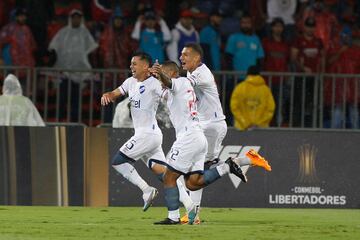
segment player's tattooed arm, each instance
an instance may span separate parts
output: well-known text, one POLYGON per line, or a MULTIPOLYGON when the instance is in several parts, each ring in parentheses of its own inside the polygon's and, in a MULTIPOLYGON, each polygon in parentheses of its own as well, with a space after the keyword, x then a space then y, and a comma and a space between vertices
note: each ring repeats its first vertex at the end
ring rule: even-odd
POLYGON ((170 77, 163 72, 160 72, 159 75, 159 79, 167 88, 171 88, 172 86, 172 81, 170 77))
POLYGON ((165 73, 162 71, 161 67, 162 66, 157 63, 155 63, 150 70, 151 74, 155 76, 158 80, 162 82, 165 87, 170 88, 172 87, 172 81, 170 77, 165 73))
POLYGON ((101 105, 105 106, 106 105, 107 105, 112 102, 113 102, 119 97, 122 95, 119 89, 117 88, 110 92, 106 92, 102 95, 101 100, 101 105))

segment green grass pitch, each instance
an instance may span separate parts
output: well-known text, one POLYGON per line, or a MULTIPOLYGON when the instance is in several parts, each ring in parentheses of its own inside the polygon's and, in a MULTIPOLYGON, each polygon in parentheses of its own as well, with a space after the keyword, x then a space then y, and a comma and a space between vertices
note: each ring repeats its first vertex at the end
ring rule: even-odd
POLYGON ((0 206, 0 240, 37 240, 47 239, 52 240, 65 239, 69 240, 92 239, 107 240, 118 239, 192 239, 196 240, 205 239, 236 239, 257 240, 274 239, 278 240, 305 239, 325 240, 340 239, 353 240, 360 239, 360 210, 301 209, 279 209, 215 208, 203 208, 201 212, 202 224, 197 226, 184 225, 170 226, 155 226, 152 222, 164 219, 167 213, 165 208, 150 208, 145 214, 140 207, 133 208, 127 207, 94 208, 78 207, 16 207, 0 206))

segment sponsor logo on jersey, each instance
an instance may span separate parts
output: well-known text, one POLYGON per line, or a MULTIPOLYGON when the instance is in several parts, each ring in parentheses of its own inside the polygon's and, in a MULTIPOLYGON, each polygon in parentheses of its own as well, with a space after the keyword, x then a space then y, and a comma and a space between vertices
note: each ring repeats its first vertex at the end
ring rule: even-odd
POLYGON ((139 98, 139 100, 135 100, 135 99, 131 97, 132 98, 129 98, 130 103, 133 108, 140 108, 141 105, 140 100, 139 98))

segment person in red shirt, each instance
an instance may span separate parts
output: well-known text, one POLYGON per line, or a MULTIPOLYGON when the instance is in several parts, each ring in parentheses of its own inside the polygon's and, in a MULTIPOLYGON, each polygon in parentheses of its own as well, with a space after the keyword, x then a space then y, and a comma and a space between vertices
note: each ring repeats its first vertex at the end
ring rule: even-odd
POLYGON ((316 22, 314 18, 310 17, 305 20, 304 26, 304 30, 302 36, 298 37, 295 41, 291 49, 291 58, 293 63, 295 63, 296 71, 308 73, 318 73, 324 71, 325 61, 324 63, 325 52, 323 44, 321 40, 315 36, 316 22))
MULTIPOLYGON (((275 18, 271 23, 271 36, 267 38, 263 39, 262 43, 265 54, 264 64, 263 68, 265 72, 288 72, 288 67, 290 51, 290 48, 287 42, 284 41, 283 35, 285 26, 284 21, 280 18, 275 18)), ((280 108, 282 114, 276 114, 281 112, 277 108, 275 116, 272 125, 281 126, 284 120, 286 123, 288 118, 282 119, 281 115, 287 116, 288 114, 285 113, 288 108, 289 96, 285 94, 287 92, 285 79, 275 76, 266 78, 266 80, 272 91, 277 107, 280 108), (283 96, 280 102, 279 97, 281 88, 283 91, 283 96)))
POLYGON ((130 57, 132 52, 136 46, 131 43, 130 34, 130 30, 126 26, 124 22, 124 17, 121 12, 116 12, 112 18, 110 24, 106 27, 104 31, 101 35, 99 42, 99 47, 100 55, 103 60, 102 67, 106 68, 127 69, 130 63, 130 57))
MULTIPOLYGON (((262 45, 265 53, 264 66, 264 71, 271 72, 288 72, 288 66, 290 50, 288 43, 285 42, 283 38, 284 28, 284 21, 280 18, 275 18, 271 24, 271 37, 263 39, 262 45)), ((273 83, 275 83, 275 79, 274 81, 273 83)))
MULTIPOLYGON (((359 100, 354 98, 360 95, 359 89, 360 82, 358 78, 344 77, 346 78, 341 77, 333 78, 324 78, 324 100, 325 111, 324 127, 340 128, 346 127, 347 128, 359 128, 359 116, 358 111, 359 100)), ((344 74, 360 74, 360 35, 352 35, 351 31, 343 31, 340 38, 340 41, 328 50, 327 73, 344 74)))
POLYGON ((313 75, 306 75, 295 78, 294 85, 294 105, 293 114, 294 112, 293 123, 295 127, 316 127, 313 114, 314 110, 314 102, 316 98, 316 94, 314 91, 315 79, 319 73, 324 71, 325 63, 324 61, 325 57, 325 51, 321 40, 315 36, 316 20, 310 17, 305 20, 303 34, 295 40, 294 44, 291 48, 291 60, 295 67, 295 71, 302 72, 313 75))
MULTIPOLYGON (((27 17, 26 10, 22 8, 18 8, 15 12, 15 21, 8 24, 3 27, 0 31, 0 66, 4 64, 15 66, 30 67, 35 67, 35 52, 37 49, 37 45, 35 41, 34 37, 30 28, 26 23, 27 17)), ((26 94, 29 94, 31 87, 27 77, 27 70, 19 70, 17 74, 23 89, 26 90, 26 94)))
POLYGON ((310 17, 315 19, 316 23, 315 32, 315 36, 321 39, 326 50, 330 47, 333 38, 338 34, 339 28, 339 24, 335 14, 331 12, 331 8, 334 3, 333 1, 323 0, 315 0, 311 7, 305 10, 303 14, 303 22, 310 17))
MULTIPOLYGON (((9 44, 10 46, 11 59, 12 65, 17 66, 23 66, 34 67, 35 65, 34 53, 36 49, 36 44, 32 33, 29 27, 27 26, 26 21, 27 18, 25 9, 17 9, 15 14, 16 16, 16 21, 8 24, 3 27, 0 32, 0 49, 1 51, 4 45, 9 44)), ((1 58, 0 62, 2 62, 1 58)))

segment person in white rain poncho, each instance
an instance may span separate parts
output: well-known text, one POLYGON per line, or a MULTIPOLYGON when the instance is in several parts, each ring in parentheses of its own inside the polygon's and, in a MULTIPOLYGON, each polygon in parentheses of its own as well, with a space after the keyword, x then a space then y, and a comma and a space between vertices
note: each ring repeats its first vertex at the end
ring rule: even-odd
POLYGON ((18 79, 15 75, 10 74, 4 79, 3 91, 3 95, 0 96, 0 125, 4 126, 45 126, 45 125, 39 113, 36 108, 30 100, 26 97, 22 95, 22 89, 18 79))
MULTIPOLYGON (((57 68, 79 70, 90 70, 91 66, 88 59, 88 55, 95 50, 98 46, 88 29, 85 27, 82 12, 78 10, 72 10, 69 15, 69 21, 67 26, 62 28, 54 37, 49 44, 49 51, 55 51, 56 61, 54 67, 57 68)), ((85 86, 85 80, 89 80, 91 77, 91 72, 64 72, 60 84, 60 118, 63 119, 70 116, 70 120, 73 122, 77 122, 79 118, 79 103, 81 91, 85 86), (69 109, 68 105, 70 105, 71 112, 65 112, 69 109)))
MULTIPOLYGON (((54 66, 55 68, 72 69, 81 69, 85 70, 92 69, 87 56, 99 46, 95 41, 90 32, 84 25, 83 13, 78 10, 72 10, 69 15, 68 25, 62 28, 54 37, 51 41, 49 45, 49 50, 55 50, 56 54, 56 61, 54 66)), ((67 74, 69 78, 75 81, 80 81, 87 77, 83 74, 67 74)))

